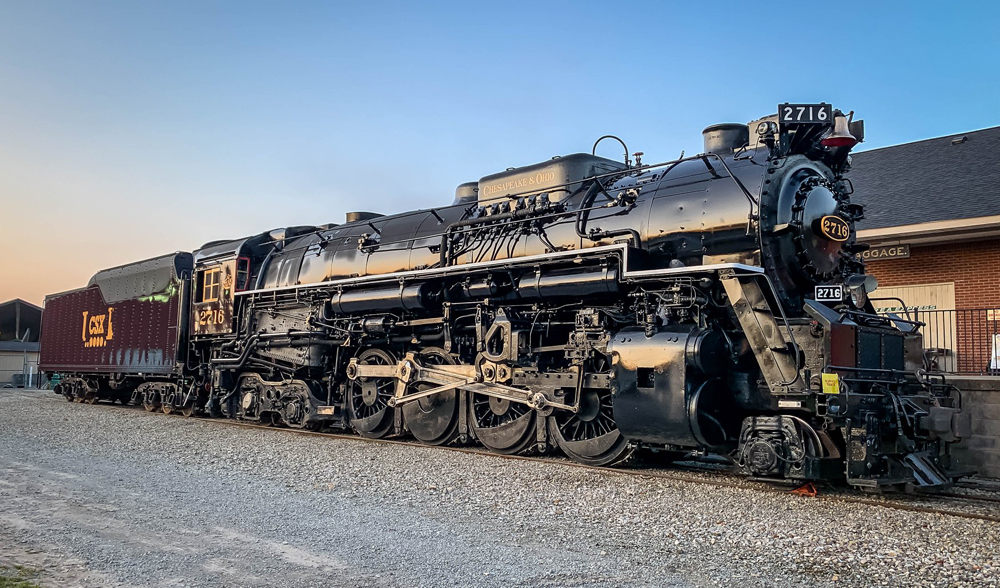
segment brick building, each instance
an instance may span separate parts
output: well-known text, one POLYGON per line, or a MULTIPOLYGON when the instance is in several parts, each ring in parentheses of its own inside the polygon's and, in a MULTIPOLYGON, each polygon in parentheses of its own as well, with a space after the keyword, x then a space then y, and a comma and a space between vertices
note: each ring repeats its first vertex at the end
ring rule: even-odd
POLYGON ((963 409, 970 420, 972 435, 952 450, 959 464, 987 476, 1000 478, 1000 377, 1000 303, 1000 126, 966 133, 856 153, 850 175, 857 200, 866 205, 866 219, 858 224, 859 240, 873 245, 866 255, 868 271, 879 279, 879 288, 873 295, 876 307, 884 311, 905 312, 926 324, 923 330, 928 356, 944 371, 964 374, 948 377, 963 390, 963 409))
POLYGON ((880 281, 875 304, 880 310, 902 312, 904 307, 925 324, 925 345, 940 368, 951 372, 1000 374, 1000 126, 981 130, 857 153, 853 157, 853 168, 848 177, 856 190, 853 198, 866 206, 866 219, 859 223, 859 240, 873 245, 865 255, 869 272, 880 281))

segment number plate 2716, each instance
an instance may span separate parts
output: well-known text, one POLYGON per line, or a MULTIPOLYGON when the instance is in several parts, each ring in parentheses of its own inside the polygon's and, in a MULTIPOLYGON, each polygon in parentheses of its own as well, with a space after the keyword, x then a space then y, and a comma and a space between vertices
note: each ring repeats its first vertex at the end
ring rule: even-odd
POLYGON ((794 104, 786 103, 778 105, 778 110, 779 122, 785 124, 822 124, 832 122, 832 106, 829 104, 794 104))
POLYGON ((843 285, 817 285, 815 288, 814 299, 819 302, 840 302, 844 299, 843 285))

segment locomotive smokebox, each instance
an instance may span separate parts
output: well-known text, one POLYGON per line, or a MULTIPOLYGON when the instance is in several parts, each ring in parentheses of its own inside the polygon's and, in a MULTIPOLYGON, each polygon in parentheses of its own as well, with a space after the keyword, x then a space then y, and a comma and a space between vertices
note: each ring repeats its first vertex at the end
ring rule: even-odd
POLYGON ((736 123, 722 123, 706 127, 703 131, 704 153, 715 153, 722 156, 730 154, 749 143, 749 129, 747 125, 736 123))

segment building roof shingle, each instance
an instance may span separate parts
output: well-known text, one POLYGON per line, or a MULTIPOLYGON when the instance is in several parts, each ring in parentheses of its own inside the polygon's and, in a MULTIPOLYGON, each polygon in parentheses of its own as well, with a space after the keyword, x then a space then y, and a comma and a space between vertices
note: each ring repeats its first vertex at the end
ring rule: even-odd
POLYGON ((866 218, 858 224, 858 229, 872 229, 939 221, 1000 215, 1000 126, 860 152, 852 155, 852 170, 847 175, 856 190, 851 200, 864 204, 866 218))

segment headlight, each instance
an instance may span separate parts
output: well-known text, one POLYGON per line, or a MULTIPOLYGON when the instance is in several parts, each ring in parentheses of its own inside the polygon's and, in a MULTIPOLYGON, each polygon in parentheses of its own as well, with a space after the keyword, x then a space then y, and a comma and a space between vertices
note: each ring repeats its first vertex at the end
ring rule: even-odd
POLYGON ((855 274, 848 279, 846 284, 849 290, 851 299, 855 307, 861 309, 867 304, 870 293, 876 290, 878 283, 874 276, 869 275, 855 274))
POLYGON ((861 309, 865 306, 868 300, 868 293, 863 285, 856 287, 850 289, 850 297, 855 307, 861 309))

